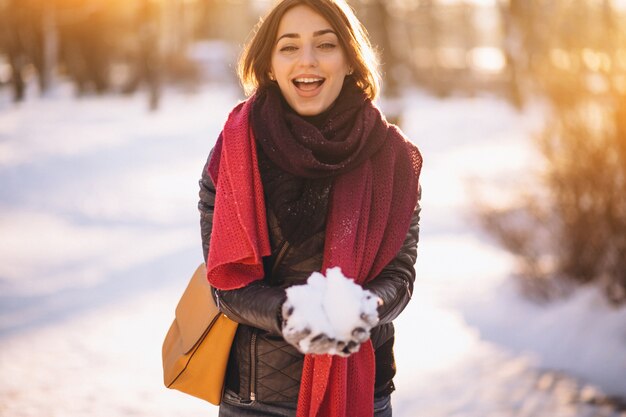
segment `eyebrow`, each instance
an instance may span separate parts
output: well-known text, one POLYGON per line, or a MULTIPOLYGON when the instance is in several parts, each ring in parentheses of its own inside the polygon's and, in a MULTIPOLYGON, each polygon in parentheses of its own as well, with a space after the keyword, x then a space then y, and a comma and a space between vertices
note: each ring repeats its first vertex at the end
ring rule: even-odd
MULTIPOLYGON (((331 29, 325 29, 317 31, 313 32, 313 37, 318 37, 328 33, 331 33, 336 35, 335 31, 331 29)), ((276 42, 280 41, 283 38, 301 38, 300 34, 296 33, 286 33, 279 37, 276 42)))

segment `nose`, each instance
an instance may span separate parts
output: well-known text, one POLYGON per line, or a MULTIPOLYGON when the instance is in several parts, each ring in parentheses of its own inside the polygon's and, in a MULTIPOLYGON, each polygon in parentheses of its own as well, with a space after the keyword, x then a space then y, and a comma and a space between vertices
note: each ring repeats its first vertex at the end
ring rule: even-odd
POLYGON ((313 45, 309 45, 302 48, 302 52, 300 58, 300 65, 306 67, 313 67, 317 66, 317 61, 316 52, 313 45))

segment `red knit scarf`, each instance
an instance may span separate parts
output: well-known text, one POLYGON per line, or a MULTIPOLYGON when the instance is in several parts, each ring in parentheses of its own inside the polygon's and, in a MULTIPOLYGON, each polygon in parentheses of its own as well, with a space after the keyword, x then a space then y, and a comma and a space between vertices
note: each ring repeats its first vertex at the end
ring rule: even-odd
MULTIPOLYGON (((377 276, 396 255, 404 241, 417 200, 418 182, 422 159, 418 149, 407 141, 396 127, 388 125, 385 142, 378 152, 350 171, 335 178, 329 209, 322 272, 331 267, 340 266, 344 274, 362 285, 377 276)), ((207 264, 207 277, 214 287, 226 290, 243 287, 264 277, 262 258, 271 252, 267 227, 264 196, 257 161, 256 145, 249 119, 253 97, 232 110, 215 149, 208 169, 216 185, 216 195, 212 235, 207 264)), ((327 355, 305 355, 297 412, 298 417, 371 417, 373 413, 375 362, 372 344, 368 341, 362 345, 360 351, 347 358, 327 355)))

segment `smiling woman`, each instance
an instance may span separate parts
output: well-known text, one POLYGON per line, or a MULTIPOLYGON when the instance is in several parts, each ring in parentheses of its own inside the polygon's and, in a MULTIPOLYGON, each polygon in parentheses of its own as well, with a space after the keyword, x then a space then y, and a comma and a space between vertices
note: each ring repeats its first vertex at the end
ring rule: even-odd
POLYGON ((232 111, 202 173, 199 208, 207 276, 222 312, 239 324, 231 352, 219 416, 363 416, 390 417, 395 367, 393 356, 394 331, 392 322, 408 303, 413 287, 419 224, 418 184, 422 160, 418 149, 407 140, 396 126, 390 125, 372 101, 379 92, 379 75, 375 57, 364 28, 344 0, 283 0, 262 20, 240 60, 239 75, 250 98, 232 111), (358 311, 348 319, 336 293, 310 298, 304 303, 290 297, 289 287, 298 285, 315 290, 314 281, 335 266, 356 283, 355 300, 344 300, 358 311), (332 324, 340 321, 348 331, 337 337, 332 324), (319 327, 320 319, 329 325, 319 327))
POLYGON ((339 96, 345 77, 352 72, 343 49, 339 44, 337 35, 324 18, 308 7, 301 5, 291 9, 283 16, 278 29, 278 36, 272 55, 269 77, 277 82, 288 104, 300 115, 316 115, 326 110, 339 96))
POLYGON ((294 28, 292 33, 282 32, 279 37, 279 24, 286 32, 288 22, 279 18, 286 14, 292 14, 292 24, 297 17, 299 22, 308 24, 307 17, 315 16, 319 32, 312 34, 321 36, 331 33, 335 35, 335 46, 341 50, 351 72, 351 76, 355 83, 373 100, 378 94, 380 87, 380 75, 378 71, 378 64, 376 56, 372 48, 366 31, 347 4, 343 2, 323 2, 316 7, 311 6, 316 2, 304 2, 282 1, 259 23, 254 36, 243 52, 238 71, 245 90, 248 94, 253 94, 259 89, 265 87, 273 81, 270 77, 276 46, 284 34, 289 39, 294 39, 297 35, 304 36, 302 25, 294 28))

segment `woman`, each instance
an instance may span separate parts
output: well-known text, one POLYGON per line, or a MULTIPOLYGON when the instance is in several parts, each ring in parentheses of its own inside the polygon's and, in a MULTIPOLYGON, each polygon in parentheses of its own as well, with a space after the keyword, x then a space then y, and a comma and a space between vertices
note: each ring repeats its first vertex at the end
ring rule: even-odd
POLYGON ((419 226, 418 181, 421 165, 420 152, 405 139, 397 127, 388 124, 372 102, 379 90, 379 74, 366 32, 344 0, 283 0, 264 18, 241 57, 239 74, 250 98, 233 109, 207 162, 200 183, 200 203, 202 238, 208 278, 219 306, 226 315, 240 324, 231 350, 220 416, 391 416, 390 394, 394 389, 393 320, 404 309, 412 294, 419 226), (323 334, 311 335, 309 331, 284 339, 284 326, 296 305, 286 308, 286 288, 305 283, 310 274, 335 266, 381 299, 377 318, 354 331, 360 336, 349 342, 339 342, 323 334), (309 354, 303 355, 297 347, 301 337, 310 337, 309 354))

